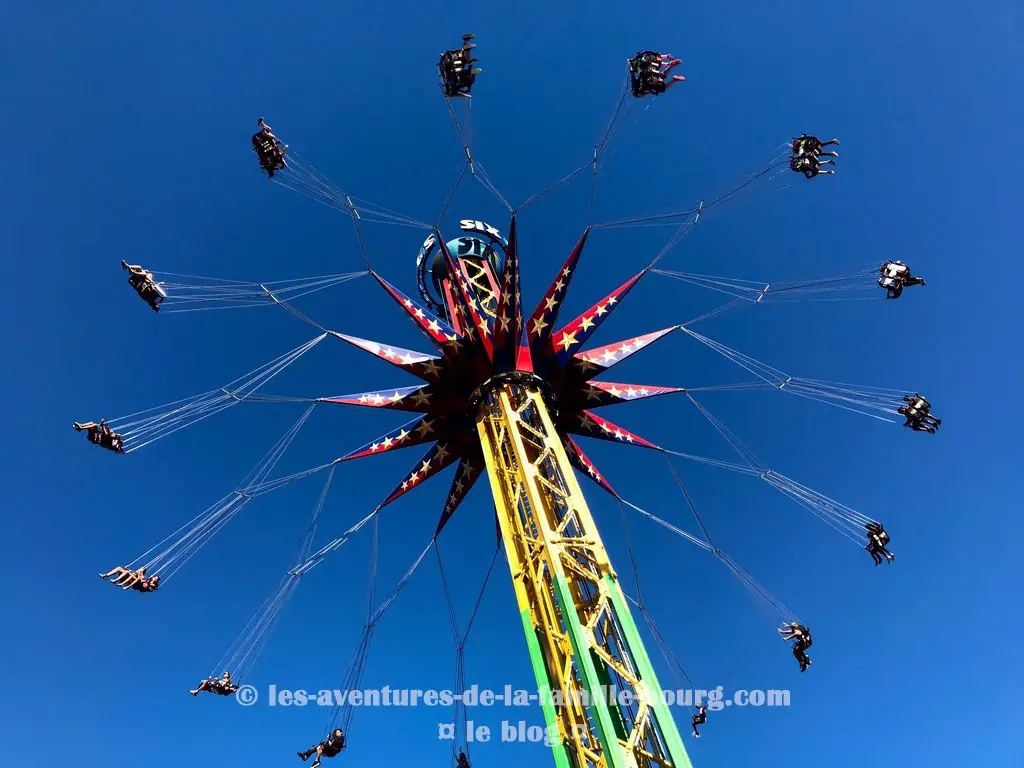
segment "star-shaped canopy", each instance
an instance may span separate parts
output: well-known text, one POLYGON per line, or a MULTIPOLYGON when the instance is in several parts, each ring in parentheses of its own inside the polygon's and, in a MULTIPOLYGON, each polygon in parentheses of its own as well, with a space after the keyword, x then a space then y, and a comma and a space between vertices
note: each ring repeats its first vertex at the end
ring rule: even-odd
POLYGON ((454 258, 437 232, 442 257, 457 287, 449 298, 451 323, 408 297, 375 273, 374 277, 428 339, 439 349, 440 355, 429 355, 350 336, 340 338, 423 379, 427 383, 324 398, 328 402, 410 411, 421 415, 344 456, 345 461, 430 442, 429 448, 382 503, 389 504, 453 463, 458 465, 436 531, 440 532, 485 469, 470 400, 479 386, 496 375, 518 371, 542 377, 559 404, 555 426, 574 467, 614 496, 614 491, 571 435, 578 435, 654 449, 658 446, 592 412, 602 407, 682 391, 677 388, 592 380, 599 374, 678 328, 671 327, 583 352, 583 346, 646 272, 638 273, 566 325, 556 330, 557 318, 582 255, 589 231, 584 233, 530 317, 524 321, 520 291, 516 217, 512 217, 502 274, 491 276, 499 289, 495 311, 488 315, 474 291, 461 258, 454 258))

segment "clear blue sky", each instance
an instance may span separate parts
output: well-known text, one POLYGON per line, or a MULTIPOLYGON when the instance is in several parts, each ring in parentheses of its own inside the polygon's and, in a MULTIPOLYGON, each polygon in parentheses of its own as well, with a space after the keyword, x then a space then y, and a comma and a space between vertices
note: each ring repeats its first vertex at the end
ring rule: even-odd
MULTIPOLYGON (((842 138, 839 175, 806 183, 788 174, 709 214, 664 264, 665 268, 770 280, 832 274, 890 257, 903 258, 929 281, 897 301, 756 306, 703 324, 700 331, 794 374, 921 390, 945 422, 936 439, 777 393, 712 393, 703 400, 771 466, 886 523, 897 562, 883 568, 763 483, 711 470, 682 467, 717 542, 815 628, 814 668, 802 676, 772 624, 714 559, 641 519, 631 521, 651 611, 697 683, 793 689, 789 710, 733 710, 711 719, 690 754, 699 767, 752 764, 770 754, 804 765, 1021 765, 1019 491, 1019 237, 1022 16, 1019 3, 900 5, 874 1, 805 7, 779 3, 530 3, 234 4, 7 3, 0 11, 0 93, 8 151, 1 174, 6 288, 0 306, 7 427, 2 654, 6 689, 0 712, 0 762, 7 764, 298 765, 293 751, 318 738, 328 712, 274 709, 185 694, 207 672, 289 565, 320 486, 314 479, 255 502, 158 594, 144 598, 104 586, 94 574, 133 558, 231 488, 300 413, 295 405, 244 405, 124 458, 89 447, 70 422, 124 414, 218 386, 312 337, 310 329, 275 308, 156 316, 130 292, 120 259, 168 271, 265 281, 358 270, 362 267, 350 221, 260 177, 247 141, 258 114, 346 191, 432 221, 460 168, 461 156, 433 71, 438 52, 472 29, 483 69, 473 99, 475 151, 504 195, 518 203, 586 160, 617 96, 627 55, 646 46, 679 54, 687 82, 642 110, 599 177, 596 221, 689 206, 761 169, 782 142, 801 131, 842 138)), ((259 663, 253 683, 305 688, 340 686, 362 621, 369 536, 361 537, 305 579, 259 663)), ((364 684, 427 688, 451 685, 453 652, 434 562, 429 559, 378 629, 364 684)), ((445 765, 449 754, 435 733, 447 711, 424 709, 359 712, 345 764, 445 765)), ((466 654, 469 680, 528 688, 533 682, 506 567, 500 563, 466 654)), ((521 216, 523 291, 535 298, 586 225, 586 183, 556 191, 521 216)), ((269 387, 274 394, 327 395, 407 382, 386 364, 327 341, 269 387)), ((313 297, 301 307, 330 328, 425 350, 425 344, 367 279, 313 297)), ((584 308, 645 264, 671 230, 641 229, 593 234, 568 309, 584 308)), ((280 467, 287 473, 331 459, 400 423, 402 415, 321 406, 280 467)), ((492 505, 481 485, 442 537, 462 617, 468 610, 495 545, 492 505)), ((720 301, 702 290, 652 276, 594 340, 601 344, 692 318, 720 301)), ((431 536, 448 475, 389 508, 381 521, 381 590, 387 590, 431 536)), ((688 337, 670 338, 615 372, 616 380, 687 387, 736 380, 736 373, 688 337)), ((694 530, 658 455, 612 446, 587 447, 624 496, 694 530)), ((609 417, 667 447, 731 458, 686 401, 662 400, 617 408, 609 417)), ((321 542, 366 514, 418 453, 341 467, 321 525, 321 542)), ((406 291, 413 291, 413 259, 423 235, 409 228, 366 227, 374 267, 406 291)), ((460 189, 445 231, 467 216, 507 229, 507 217, 479 183, 460 189)), ((549 761, 544 746, 493 743, 474 749, 475 764, 489 768, 549 761)), ((626 585, 629 568, 615 504, 587 485, 595 514, 626 585)), ((481 723, 542 719, 536 709, 471 712, 481 723)))

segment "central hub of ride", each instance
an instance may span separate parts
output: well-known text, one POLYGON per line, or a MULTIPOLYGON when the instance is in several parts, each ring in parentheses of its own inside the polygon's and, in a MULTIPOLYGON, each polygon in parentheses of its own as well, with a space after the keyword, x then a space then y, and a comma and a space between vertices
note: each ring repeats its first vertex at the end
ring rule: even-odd
POLYGON ((558 398, 550 385, 546 380, 531 372, 515 370, 495 375, 485 381, 474 390, 469 399, 470 413, 476 413, 481 405, 492 392, 505 384, 537 390, 541 395, 545 403, 553 415, 557 417, 558 409, 558 398))

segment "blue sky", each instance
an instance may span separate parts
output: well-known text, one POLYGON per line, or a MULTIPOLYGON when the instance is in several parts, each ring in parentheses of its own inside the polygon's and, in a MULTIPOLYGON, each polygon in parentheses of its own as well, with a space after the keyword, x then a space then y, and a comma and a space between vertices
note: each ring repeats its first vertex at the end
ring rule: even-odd
MULTIPOLYGON (((1018 493, 1020 412, 1010 400, 1022 377, 1018 342, 1019 216, 1022 15, 1018 4, 902 6, 872 2, 808 9, 775 3, 605 5, 588 3, 420 4, 403 2, 286 7, 265 2, 157 5, 11 3, 0 9, 0 87, 9 151, 3 170, 5 396, 9 441, 2 555, 6 692, 0 714, 0 758, 32 767, 57 760, 90 767, 128 758, 156 768, 192 761, 281 766, 321 733, 327 711, 253 707, 185 694, 215 663, 290 563, 320 487, 313 479, 256 501, 157 595, 142 597, 103 586, 93 574, 135 557, 230 489, 299 414, 301 405, 246 404, 124 458, 90 448, 71 421, 117 416, 216 387, 311 338, 312 330, 275 308, 154 316, 126 286, 119 260, 185 273, 261 281, 359 270, 362 264, 350 221, 259 176, 247 141, 258 115, 345 191, 432 222, 458 173, 462 157, 432 70, 439 51, 474 30, 482 68, 472 108, 475 153, 506 198, 518 203, 585 161, 619 94, 626 56, 648 46, 680 55, 687 83, 633 112, 599 179, 595 221, 688 207, 761 169, 787 138, 803 131, 842 138, 837 176, 806 182, 786 174, 709 213, 662 266, 760 280, 827 275, 897 256, 929 280, 897 301, 754 306, 700 325, 701 332, 793 374, 921 390, 945 422, 935 439, 779 393, 712 393, 702 400, 771 466, 886 523, 898 560, 883 569, 794 504, 752 479, 681 466, 715 540, 815 629, 814 668, 802 677, 772 624, 714 559, 638 517, 630 522, 650 611, 698 684, 793 690, 790 709, 732 710, 711 719, 690 752, 696 766, 742 765, 775 754, 810 766, 1020 764, 1020 592, 1018 493)), ((305 579, 255 670, 254 684, 304 688, 340 686, 362 622, 370 536, 363 535, 305 579)), ((435 563, 429 558, 378 628, 363 684, 418 688, 451 686, 453 650, 435 563)), ((507 571, 500 561, 466 652, 467 677, 485 686, 533 684, 507 571)), ((445 765, 449 750, 435 735, 447 712, 422 708, 358 712, 344 761, 445 765)), ((536 297, 586 226, 588 184, 568 184, 523 213, 520 223, 524 293, 536 297)), ((366 278, 311 297, 299 306, 329 328, 424 350, 426 345, 366 278)), ((386 364, 327 341, 275 381, 270 392, 311 397, 407 383, 386 364)), ((672 231, 655 228, 593 233, 568 309, 581 310, 643 266, 672 231)), ((468 612, 494 549, 493 509, 481 484, 441 539, 461 616, 468 612)), ((593 340, 599 344, 690 319, 720 303, 715 295, 652 275, 593 340)), ((402 415, 320 407, 280 466, 283 474, 332 459, 402 422, 402 415)), ((388 590, 431 536, 448 475, 389 508, 381 520, 380 590, 388 590)), ((690 530, 696 529, 657 454, 587 445, 622 495, 690 530)), ((687 337, 669 338, 616 371, 615 380, 687 387, 737 380, 735 371, 687 337)), ((321 524, 321 543, 371 510, 418 453, 340 467, 321 524)), ((732 458, 684 400, 621 405, 610 418, 669 448, 732 458)), ((373 267, 408 292, 422 232, 378 225, 365 228, 373 267)), ((474 217, 507 229, 507 215, 479 183, 460 187, 445 228, 474 217)), ((627 554, 614 502, 585 487, 618 571, 631 592, 627 554)), ((492 743, 474 748, 475 764, 496 768, 549 759, 542 746, 492 743)), ((478 723, 542 722, 533 709, 471 712, 478 723)))

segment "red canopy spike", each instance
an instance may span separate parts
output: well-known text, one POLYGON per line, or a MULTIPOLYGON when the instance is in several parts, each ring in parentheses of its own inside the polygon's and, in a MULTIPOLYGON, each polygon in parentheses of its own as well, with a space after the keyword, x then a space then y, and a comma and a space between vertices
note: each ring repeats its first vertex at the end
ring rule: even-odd
POLYGON ((576 434, 623 444, 635 445, 661 451, 660 447, 606 419, 585 410, 579 413, 563 417, 563 424, 565 431, 576 434))
POLYGON ((570 462, 583 474, 613 496, 618 498, 618 494, 601 474, 593 463, 585 454, 575 440, 567 435, 565 435, 563 441, 570 462))
POLYGON ((435 533, 435 537, 440 533, 482 473, 485 467, 484 460, 480 455, 470 458, 463 458, 456 471, 435 533))
POLYGON ((447 323, 419 304, 411 299, 375 273, 371 272, 374 277, 403 309, 421 331, 440 348, 447 349, 450 344, 462 341, 462 337, 447 323))
POLYGON ((641 272, 612 292, 553 335, 552 339, 555 356, 558 366, 564 366, 585 343, 615 309, 623 298, 646 272, 641 272))
POLYGON ((322 398, 322 402, 342 404, 426 413, 433 409, 433 401, 436 395, 428 384, 420 384, 415 386, 395 388, 322 398))
POLYGON ((414 351, 391 345, 381 344, 377 342, 339 333, 332 333, 335 337, 364 350, 418 377, 428 381, 436 381, 442 369, 443 358, 414 351))
POLYGON ((376 455, 437 440, 447 432, 447 425, 443 417, 437 417, 428 415, 410 421, 398 428, 383 435, 342 457, 340 461, 347 461, 367 456, 376 455))
POLYGON ((536 360, 542 360, 552 354, 551 343, 551 336, 570 283, 575 272, 590 230, 588 228, 583 234, 551 285, 527 322, 525 329, 532 357, 536 360))
POLYGON ((456 306, 448 308, 452 313, 461 313, 463 322, 461 326, 463 335, 471 341, 475 341, 486 353, 489 358, 492 353, 492 331, 487 318, 475 296, 462 266, 452 255, 439 232, 434 234, 439 243, 439 247, 449 268, 449 272, 455 284, 456 306))
POLYGON ((618 363, 672 332, 678 330, 678 325, 578 353, 575 356, 571 366, 581 373, 585 379, 590 379, 609 369, 618 363))
POLYGON ((520 283, 517 248, 516 219, 513 215, 510 226, 504 271, 502 276, 493 336, 493 359, 495 371, 499 373, 514 370, 517 364, 522 322, 520 283))
POLYGON ((454 446, 446 442, 439 442, 434 444, 380 505, 382 507, 392 502, 421 484, 461 457, 460 454, 454 450, 454 446))
POLYGON ((684 391, 682 388, 644 385, 612 382, 594 381, 583 386, 577 397, 588 408, 596 408, 684 391))

